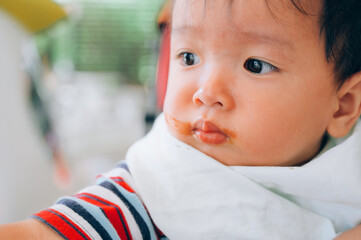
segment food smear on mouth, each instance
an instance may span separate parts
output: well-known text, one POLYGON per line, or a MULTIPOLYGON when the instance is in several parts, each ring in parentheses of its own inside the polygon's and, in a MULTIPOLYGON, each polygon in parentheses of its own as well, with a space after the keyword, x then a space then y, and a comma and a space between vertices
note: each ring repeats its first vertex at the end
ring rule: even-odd
POLYGON ((175 128, 180 133, 184 135, 190 134, 192 131, 192 127, 191 123, 178 120, 176 118, 172 117, 167 114, 165 114, 165 119, 169 126, 171 126, 175 128))
POLYGON ((236 138, 236 134, 234 131, 224 128, 223 128, 219 130, 214 124, 205 121, 199 129, 198 129, 193 128, 191 123, 178 120, 175 118, 167 114, 165 114, 165 119, 168 125, 174 127, 180 133, 184 135, 190 135, 188 134, 198 135, 201 140, 205 142, 207 142, 207 138, 209 141, 209 143, 223 141, 224 137, 226 137, 226 140, 231 140, 236 138), (197 133, 197 131, 202 131, 202 136, 199 136, 200 132, 197 133), (217 128, 216 131, 215 130, 214 132, 215 128, 217 128))

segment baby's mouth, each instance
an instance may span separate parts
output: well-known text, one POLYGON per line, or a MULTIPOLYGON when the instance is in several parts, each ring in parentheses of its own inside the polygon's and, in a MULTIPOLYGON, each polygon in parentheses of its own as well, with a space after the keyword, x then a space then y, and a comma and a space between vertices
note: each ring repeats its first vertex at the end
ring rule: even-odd
POLYGON ((201 119, 195 123, 195 126, 193 130, 193 135, 198 139, 204 143, 209 144, 215 144, 217 145, 225 143, 228 139, 229 138, 218 126, 213 123, 212 122, 201 119))

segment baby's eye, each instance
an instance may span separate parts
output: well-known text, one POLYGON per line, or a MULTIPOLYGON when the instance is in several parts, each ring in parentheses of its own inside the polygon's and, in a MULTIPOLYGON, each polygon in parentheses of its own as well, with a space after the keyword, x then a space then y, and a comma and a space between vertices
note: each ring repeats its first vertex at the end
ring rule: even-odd
POLYGON ((253 73, 259 74, 263 74, 275 71, 279 70, 278 69, 278 68, 266 62, 259 60, 250 58, 249 60, 248 58, 244 64, 244 68, 249 71, 253 73))
POLYGON ((188 52, 182 52, 184 53, 180 53, 179 55, 182 59, 182 64, 186 66, 191 66, 199 63, 200 61, 199 57, 196 54, 188 52))

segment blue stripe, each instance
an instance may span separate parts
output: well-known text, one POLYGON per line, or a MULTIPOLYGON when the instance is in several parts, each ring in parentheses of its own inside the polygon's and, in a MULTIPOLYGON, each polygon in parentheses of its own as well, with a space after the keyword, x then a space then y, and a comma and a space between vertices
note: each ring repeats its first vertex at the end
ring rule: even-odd
POLYGON ((112 178, 113 181, 118 183, 122 182, 126 182, 122 179, 116 179, 112 178))
POLYGON ((147 212, 137 196, 133 193, 131 193, 122 188, 108 179, 103 177, 97 178, 97 184, 111 191, 120 198, 121 201, 126 205, 133 216, 138 225, 144 239, 148 240, 153 239, 157 239, 152 223, 147 212))
POLYGON ((35 215, 31 215, 33 216, 29 217, 37 220, 43 223, 52 229, 62 237, 63 239, 68 240, 70 240, 64 236, 57 228, 52 225, 47 221, 40 217, 35 215))
MULTIPOLYGON (((121 220, 123 229, 127 237, 127 239, 130 239, 130 234, 127 229, 127 226, 124 220, 123 216, 119 210, 119 207, 113 204, 110 204, 106 202, 101 200, 101 199, 96 198, 85 193, 84 194, 78 195, 76 196, 79 197, 85 197, 94 200, 107 206, 110 206, 114 208, 117 212, 120 219, 121 220)), ((101 209, 105 216, 105 213, 102 208, 101 209)))
POLYGON ((130 172, 128 166, 126 162, 123 161, 119 163, 115 166, 118 168, 121 168, 126 170, 126 171, 130 172))
POLYGON ((118 182, 126 182, 122 179, 116 179, 112 178, 113 181, 118 182))
POLYGON ((100 208, 96 206, 74 197, 70 197, 61 199, 56 203, 62 204, 70 208, 82 217, 98 232, 102 239, 108 240, 120 239, 115 230, 109 221, 100 209, 100 208))

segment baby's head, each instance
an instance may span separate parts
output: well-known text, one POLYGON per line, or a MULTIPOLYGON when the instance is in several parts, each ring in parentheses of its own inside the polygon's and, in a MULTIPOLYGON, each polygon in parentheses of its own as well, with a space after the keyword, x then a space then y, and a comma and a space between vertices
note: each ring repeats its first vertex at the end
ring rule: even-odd
POLYGON ((286 166, 299 165, 309 160, 319 152, 327 133, 333 137, 341 137, 347 134, 356 122, 360 114, 361 104, 361 6, 360 0, 326 0, 322 1, 306 0, 302 1, 288 0, 175 0, 172 13, 171 30, 170 70, 164 110, 170 132, 179 139, 227 165, 266 166, 286 166))

